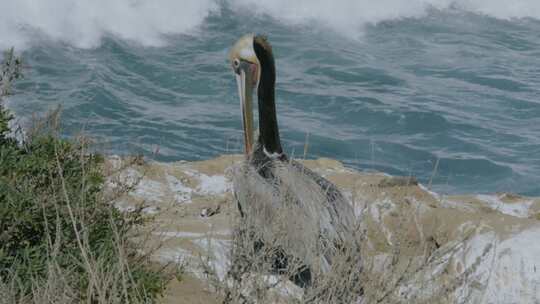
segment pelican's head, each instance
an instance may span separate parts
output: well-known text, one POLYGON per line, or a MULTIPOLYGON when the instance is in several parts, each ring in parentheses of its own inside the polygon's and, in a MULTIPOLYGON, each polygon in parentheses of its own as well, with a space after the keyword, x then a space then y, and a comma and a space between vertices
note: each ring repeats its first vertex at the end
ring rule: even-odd
POLYGON ((229 53, 229 58, 231 66, 236 76, 241 106, 244 135, 244 141, 245 147, 244 151, 247 157, 251 154, 253 147, 254 129, 253 124, 253 108, 252 101, 254 89, 257 87, 260 77, 260 64, 254 49, 254 39, 257 37, 251 33, 242 37, 234 44, 229 53))

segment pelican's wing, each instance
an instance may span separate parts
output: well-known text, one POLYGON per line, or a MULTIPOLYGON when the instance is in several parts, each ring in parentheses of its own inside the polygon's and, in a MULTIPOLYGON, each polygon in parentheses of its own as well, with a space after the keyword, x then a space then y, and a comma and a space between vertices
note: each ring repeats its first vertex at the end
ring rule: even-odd
POLYGON ((278 243, 281 247, 286 248, 296 257, 304 259, 306 264, 326 271, 331 263, 331 259, 338 247, 352 237, 352 231, 355 222, 352 208, 337 188, 327 180, 297 162, 275 161, 267 165, 272 174, 265 174, 266 178, 260 175, 258 171, 253 166, 244 164, 236 169, 233 177, 235 194, 245 216, 247 223, 256 227, 267 242, 278 243))

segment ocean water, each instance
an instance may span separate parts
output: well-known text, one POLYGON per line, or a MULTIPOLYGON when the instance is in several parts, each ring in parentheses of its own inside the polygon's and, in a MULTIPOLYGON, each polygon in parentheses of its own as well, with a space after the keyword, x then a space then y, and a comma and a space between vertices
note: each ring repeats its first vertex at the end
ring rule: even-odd
POLYGON ((359 170, 375 170, 398 175, 415 175, 425 184, 432 178, 433 189, 443 193, 482 193, 506 191, 529 195, 540 195, 540 0, 464 0, 460 1, 440 0, 320 1, 257 1, 253 0, 143 1, 70 1, 0 0, 0 48, 15 46, 25 59, 25 79, 16 84, 16 95, 9 99, 9 105, 24 126, 32 115, 62 105, 65 137, 84 132, 96 139, 98 148, 109 153, 123 154, 142 153, 161 161, 198 160, 241 151, 241 124, 236 84, 226 59, 228 49, 242 34, 253 32, 266 34, 273 45, 277 68, 277 109, 282 138, 287 153, 302 158, 308 141, 307 158, 331 157, 359 170))

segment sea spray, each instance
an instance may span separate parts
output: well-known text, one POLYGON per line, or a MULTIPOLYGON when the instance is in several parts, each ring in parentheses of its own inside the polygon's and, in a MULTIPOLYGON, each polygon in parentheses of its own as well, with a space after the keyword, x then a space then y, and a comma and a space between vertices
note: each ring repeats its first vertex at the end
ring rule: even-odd
POLYGON ((357 37, 364 25, 397 19, 424 17, 432 9, 440 10, 455 9, 504 19, 515 18, 540 18, 540 2, 533 0, 509 1, 497 0, 493 1, 483 0, 394 0, 372 1, 365 0, 311 1, 306 0, 296 1, 279 0, 275 1, 239 0, 218 1, 214 0, 187 0, 182 1, 166 0, 147 1, 135 0, 119 0, 115 1, 99 0, 87 2, 65 0, 51 1, 11 0, 0 0, 0 48, 12 47, 25 48, 33 46, 43 38, 64 43, 80 48, 97 48, 102 42, 103 37, 111 35, 147 46, 164 46, 167 42, 166 35, 188 33, 201 25, 208 16, 221 13, 242 12, 248 15, 259 14, 270 16, 278 21, 293 24, 318 24, 351 37, 357 37))

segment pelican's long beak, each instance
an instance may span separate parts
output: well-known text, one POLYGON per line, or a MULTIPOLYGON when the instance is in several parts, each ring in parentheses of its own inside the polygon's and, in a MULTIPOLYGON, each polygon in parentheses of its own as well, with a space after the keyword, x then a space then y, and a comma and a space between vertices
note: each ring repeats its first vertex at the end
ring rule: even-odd
POLYGON ((252 100, 253 96, 253 73, 250 72, 249 69, 240 68, 238 74, 236 74, 236 77, 239 93, 241 107, 244 137, 244 151, 246 158, 252 153, 254 141, 253 112, 253 104, 252 100))

